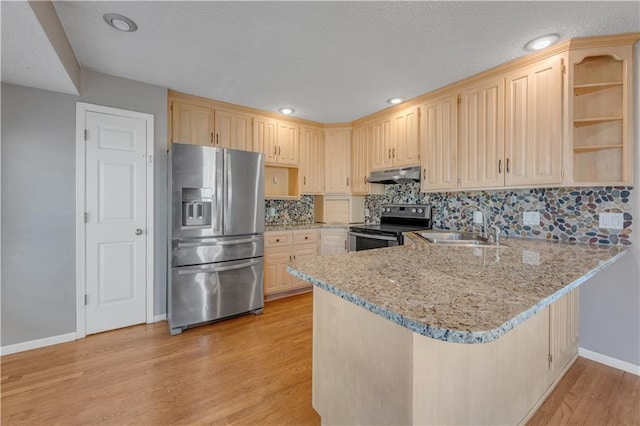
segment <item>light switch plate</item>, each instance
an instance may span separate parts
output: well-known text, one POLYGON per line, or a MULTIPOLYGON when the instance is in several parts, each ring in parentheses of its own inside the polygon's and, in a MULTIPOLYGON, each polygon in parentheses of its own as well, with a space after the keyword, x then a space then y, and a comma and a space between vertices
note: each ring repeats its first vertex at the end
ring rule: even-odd
POLYGON ((537 211, 527 211, 523 212, 523 225, 528 226, 539 226, 540 224, 540 213, 537 211))
POLYGON ((619 230, 623 229, 623 213, 603 213, 605 212, 599 214, 599 228, 604 229, 610 229, 619 230))

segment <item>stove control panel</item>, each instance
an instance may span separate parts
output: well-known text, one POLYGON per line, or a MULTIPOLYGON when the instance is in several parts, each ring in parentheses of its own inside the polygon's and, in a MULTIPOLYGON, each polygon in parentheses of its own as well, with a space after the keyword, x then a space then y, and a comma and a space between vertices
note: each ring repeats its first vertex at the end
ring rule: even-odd
POLYGON ((427 219, 431 219, 431 207, 427 205, 383 205, 381 211, 383 217, 404 218, 427 219))

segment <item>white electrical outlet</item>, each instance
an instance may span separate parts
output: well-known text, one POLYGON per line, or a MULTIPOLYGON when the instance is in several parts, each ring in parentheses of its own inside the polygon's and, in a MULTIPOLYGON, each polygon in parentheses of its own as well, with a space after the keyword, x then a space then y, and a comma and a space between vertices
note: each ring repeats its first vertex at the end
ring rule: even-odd
POLYGON ((540 213, 537 211, 527 211, 523 212, 523 225, 528 226, 539 226, 540 222, 540 213))
POLYGON ((364 211, 364 216, 367 216, 367 218, 370 214, 370 212, 368 208, 365 208, 364 211))
POLYGON ((269 210, 269 215, 273 217, 274 216, 276 216, 276 209, 272 207, 269 210))
POLYGON ((599 214, 599 228, 604 229, 610 229, 619 230, 623 229, 623 213, 603 213, 605 212, 599 214))
POLYGON ((473 223, 476 224, 482 224, 483 222, 483 214, 481 211, 477 210, 473 212, 473 223))

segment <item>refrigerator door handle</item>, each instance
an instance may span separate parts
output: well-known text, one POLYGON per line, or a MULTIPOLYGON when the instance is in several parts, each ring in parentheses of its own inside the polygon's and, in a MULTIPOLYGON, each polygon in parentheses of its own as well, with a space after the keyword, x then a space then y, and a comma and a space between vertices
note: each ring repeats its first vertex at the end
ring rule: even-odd
POLYGON ((254 259, 251 259, 245 262, 228 266, 217 266, 213 265, 209 267, 184 268, 180 268, 177 273, 180 275, 185 275, 203 273, 211 273, 228 271, 246 268, 253 266, 259 265, 263 260, 262 258, 258 258, 254 259))
POLYGON ((179 242, 177 245, 178 248, 194 247, 201 246, 224 246, 240 244, 257 242, 261 241, 259 237, 250 237, 252 238, 229 240, 221 240, 223 241, 215 240, 200 240, 197 242, 179 242))

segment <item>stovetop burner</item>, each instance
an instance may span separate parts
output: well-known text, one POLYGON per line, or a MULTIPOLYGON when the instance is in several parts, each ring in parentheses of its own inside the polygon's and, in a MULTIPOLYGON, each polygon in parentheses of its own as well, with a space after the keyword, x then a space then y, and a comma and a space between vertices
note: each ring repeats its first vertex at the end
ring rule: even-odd
POLYGON ((349 229, 353 231, 375 234, 387 234, 399 236, 404 232, 431 228, 431 207, 426 205, 383 205, 381 213, 381 223, 378 225, 367 225, 353 226, 349 229))

